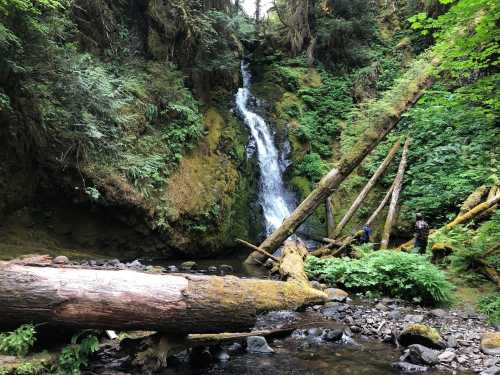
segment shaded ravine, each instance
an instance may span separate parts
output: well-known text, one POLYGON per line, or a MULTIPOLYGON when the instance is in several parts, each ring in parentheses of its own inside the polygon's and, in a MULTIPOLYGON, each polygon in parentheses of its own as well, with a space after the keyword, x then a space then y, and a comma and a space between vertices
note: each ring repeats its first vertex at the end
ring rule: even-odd
POLYGON ((275 229, 279 227, 285 218, 289 216, 293 208, 293 205, 290 192, 284 186, 282 174, 285 167, 279 151, 274 142, 273 136, 268 125, 264 119, 250 108, 251 103, 254 99, 250 91, 251 79, 248 63, 242 61, 241 66, 241 71, 243 79, 243 86, 238 91, 236 95, 236 103, 237 111, 250 131, 255 144, 260 172, 259 195, 259 199, 262 206, 265 222, 266 234, 271 234, 275 229))

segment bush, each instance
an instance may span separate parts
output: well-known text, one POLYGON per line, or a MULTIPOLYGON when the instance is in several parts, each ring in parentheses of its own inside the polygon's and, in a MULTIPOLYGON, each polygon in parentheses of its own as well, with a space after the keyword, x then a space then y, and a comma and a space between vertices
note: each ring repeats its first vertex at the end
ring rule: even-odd
POLYGON ((83 331, 73 336, 71 340, 71 344, 63 349, 59 357, 59 367, 67 373, 74 375, 79 374, 79 368, 88 366, 88 361, 91 354, 97 351, 99 347, 99 342, 96 336, 89 333, 92 331, 83 331))
POLYGON ((489 320, 492 324, 500 324, 500 295, 489 295, 489 296, 482 297, 478 303, 478 310, 482 313, 488 316, 489 320))
POLYGON ((307 257, 305 269, 309 276, 320 277, 328 282, 356 292, 380 292, 390 296, 410 300, 418 300, 425 304, 449 304, 452 300, 452 286, 445 278, 444 273, 435 266, 429 263, 426 258, 418 255, 386 250, 374 252, 362 252, 360 259, 343 258, 339 259, 321 259, 314 257, 307 257))
POLYGON ((35 327, 31 324, 26 324, 21 326, 12 332, 4 333, 0 334, 0 353, 4 353, 10 355, 23 356, 27 355, 30 350, 33 346, 36 340, 36 334, 35 327))

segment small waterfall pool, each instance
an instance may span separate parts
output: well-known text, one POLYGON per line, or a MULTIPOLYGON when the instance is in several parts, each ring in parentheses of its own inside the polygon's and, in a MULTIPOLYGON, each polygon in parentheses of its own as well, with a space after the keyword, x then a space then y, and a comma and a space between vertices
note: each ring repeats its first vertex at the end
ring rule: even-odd
POLYGON ((291 193, 285 187, 283 181, 283 171, 285 167, 279 151, 275 144, 273 135, 268 125, 264 119, 252 109, 252 103, 256 103, 250 91, 251 81, 251 74, 249 70, 249 64, 242 60, 241 69, 243 80, 243 86, 238 91, 236 95, 236 103, 237 111, 246 125, 249 129, 256 149, 258 162, 260 171, 259 198, 262 206, 265 222, 266 234, 271 234, 275 229, 279 227, 285 218, 288 217, 293 209, 293 201, 291 193))

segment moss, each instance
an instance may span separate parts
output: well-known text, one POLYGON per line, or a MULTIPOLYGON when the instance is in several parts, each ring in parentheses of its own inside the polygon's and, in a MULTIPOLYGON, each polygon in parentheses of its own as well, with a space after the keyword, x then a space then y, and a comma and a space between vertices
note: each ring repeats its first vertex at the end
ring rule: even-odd
POLYGON ((496 349, 500 348, 500 333, 498 332, 492 332, 490 333, 486 333, 482 336, 481 341, 481 346, 485 348, 492 349, 496 349))
POLYGON ((438 331, 434 328, 427 325, 421 324, 412 324, 405 328, 405 333, 409 333, 409 334, 422 336, 428 339, 434 343, 435 344, 439 344, 442 340, 442 339, 438 331))

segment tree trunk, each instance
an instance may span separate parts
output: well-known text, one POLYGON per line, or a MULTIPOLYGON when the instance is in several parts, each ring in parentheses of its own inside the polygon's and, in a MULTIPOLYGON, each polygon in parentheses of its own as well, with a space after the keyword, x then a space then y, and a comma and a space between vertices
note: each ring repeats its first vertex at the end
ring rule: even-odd
POLYGON ((332 197, 327 197, 325 201, 326 216, 327 222, 327 233, 328 237, 332 239, 334 238, 335 226, 335 219, 333 206, 332 201, 332 197))
POLYGON ((344 228, 358 209, 362 204, 368 194, 375 185, 378 180, 387 169, 399 149, 400 145, 400 140, 398 140, 390 150, 383 162, 379 167, 359 194, 353 203, 337 226, 335 230, 334 234, 332 238, 338 237, 344 228))
MULTIPOLYGON (((371 119, 370 124, 351 151, 339 161, 338 168, 332 170, 322 178, 317 187, 294 211, 259 247, 271 253, 278 249, 285 240, 294 233, 297 228, 303 223, 326 198, 332 194, 335 190, 399 122, 403 113, 414 105, 423 94, 425 89, 432 85, 431 73, 434 65, 439 63, 439 59, 435 59, 430 63, 426 64, 418 73, 412 84, 400 89, 404 91, 405 97, 395 104, 389 112, 378 111, 372 114, 375 118, 371 119)), ((258 252, 252 252, 245 261, 250 264, 257 264, 267 258, 258 252)), ((388 100, 392 100, 391 96, 388 100)))
POLYGON ((468 197, 461 206, 459 215, 462 215, 469 211, 476 206, 481 203, 491 189, 485 185, 482 185, 469 195, 468 197))
POLYGON ((382 249, 386 249, 388 248, 391 232, 396 218, 397 208, 399 197, 403 184, 404 173, 405 173, 407 162, 409 146, 411 141, 409 137, 405 143, 401 160, 396 177, 394 183, 394 188, 392 194, 391 201, 387 217, 385 224, 382 238, 380 248, 382 249))
POLYGON ((390 198, 391 198, 394 188, 394 183, 393 183, 390 188, 386 193, 386 194, 381 202, 377 208, 366 222, 365 225, 369 226, 373 223, 376 218, 386 205, 390 198))
POLYGON ((289 282, 225 277, 178 274, 163 275, 142 273, 129 270, 104 270, 31 266, 12 262, 0 262, 0 302, 3 326, 15 326, 30 322, 65 326, 69 327, 123 330, 148 330, 177 333, 213 333, 246 330, 254 325, 257 313, 270 310, 294 309, 306 304, 324 301, 326 297, 324 293, 304 285, 302 275, 298 274, 299 280, 293 279, 289 282))

